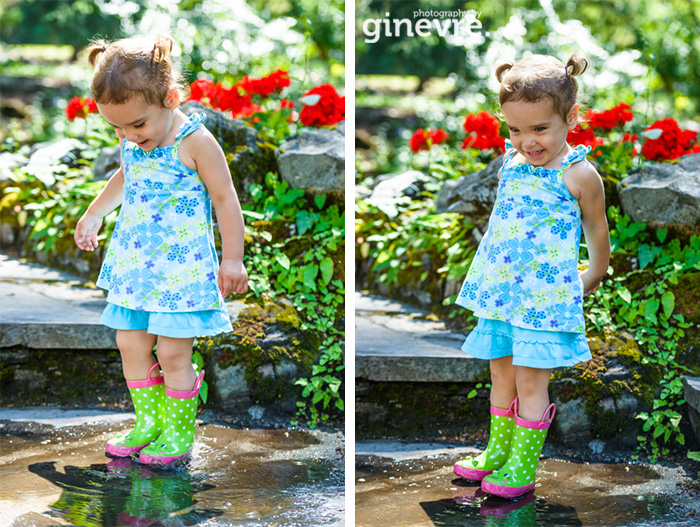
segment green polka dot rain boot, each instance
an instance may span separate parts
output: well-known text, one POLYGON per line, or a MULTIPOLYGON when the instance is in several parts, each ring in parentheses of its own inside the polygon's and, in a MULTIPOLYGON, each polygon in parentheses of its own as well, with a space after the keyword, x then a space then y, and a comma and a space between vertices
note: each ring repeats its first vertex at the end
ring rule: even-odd
POLYGON ((517 405, 515 416, 511 451, 508 459, 502 467, 484 478, 481 485, 483 491, 493 495, 509 498, 520 496, 535 488, 535 478, 539 457, 556 410, 555 404, 550 404, 545 411, 541 421, 531 421, 523 419, 517 415, 517 405))
POLYGON ((165 395, 164 390, 164 379, 162 375, 151 379, 152 371, 158 367, 158 362, 149 369, 146 380, 136 381, 126 381, 129 389, 136 416, 136 425, 128 434, 121 434, 107 442, 105 450, 108 455, 120 457, 125 457, 140 451, 161 434, 162 426, 160 417, 161 413, 161 406, 165 395))
POLYGON ((495 470, 503 466, 509 455, 511 448, 511 440, 514 423, 514 408, 517 402, 517 397, 511 404, 508 410, 491 406, 490 411, 491 417, 489 442, 485 451, 477 457, 469 457, 457 462, 454 467, 454 473, 463 478, 475 481, 480 481, 495 470))
POLYGON ((195 424, 199 393, 204 376, 203 370, 195 382, 193 391, 175 391, 166 387, 162 418, 163 422, 163 433, 148 446, 141 451, 139 461, 144 464, 165 466, 172 464, 185 457, 191 452, 194 441, 195 429, 195 424))

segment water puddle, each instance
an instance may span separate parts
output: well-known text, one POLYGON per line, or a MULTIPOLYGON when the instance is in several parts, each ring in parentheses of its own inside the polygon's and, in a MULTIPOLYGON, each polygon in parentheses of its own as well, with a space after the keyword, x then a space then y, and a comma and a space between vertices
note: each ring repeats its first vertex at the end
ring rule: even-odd
POLYGON ((403 527, 539 526, 688 527, 700 525, 700 503, 679 489, 678 483, 690 480, 681 468, 620 464, 582 464, 553 459, 541 460, 536 490, 516 499, 502 499, 484 494, 477 483, 456 478, 452 471, 452 464, 461 457, 443 450, 439 455, 423 452, 410 459, 410 453, 400 453, 391 460, 378 457, 376 451, 368 456, 362 456, 356 475, 356 527, 382 526, 403 527))
POLYGON ((92 527, 103 526, 255 526, 344 525, 344 482, 343 439, 341 434, 285 430, 240 430, 209 424, 199 426, 192 458, 186 466, 164 470, 141 465, 129 458, 112 459, 104 455, 104 442, 114 434, 130 428, 131 422, 86 424, 57 428, 33 424, 30 434, 19 424, 5 421, 0 426, 0 462, 3 484, 0 488, 0 527, 38 527, 64 525, 92 527))

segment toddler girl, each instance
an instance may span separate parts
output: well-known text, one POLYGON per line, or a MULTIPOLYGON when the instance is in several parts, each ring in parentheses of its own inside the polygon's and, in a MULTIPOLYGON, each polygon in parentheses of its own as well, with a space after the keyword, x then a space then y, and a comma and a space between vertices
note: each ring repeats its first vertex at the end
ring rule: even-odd
POLYGON ((549 404, 548 386, 552 368, 573 365, 591 358, 585 335, 582 297, 596 290, 608 269, 610 248, 603 183, 595 168, 585 159, 590 147, 570 147, 566 134, 578 124, 576 76, 584 72, 589 61, 575 53, 565 66, 554 57, 537 55, 498 67, 495 73, 500 83, 500 106, 511 136, 499 175, 499 189, 487 232, 482 240, 456 303, 475 312, 479 322, 461 348, 474 357, 490 360, 491 384, 491 428, 488 446, 480 456, 459 461, 453 470, 461 477, 481 481, 483 491, 503 497, 515 497, 534 489, 536 468, 543 443, 555 412, 555 404, 549 404), (585 235, 590 260, 588 270, 577 272, 581 226, 585 235))
POLYGON ((107 441, 106 454, 124 457, 138 453, 140 462, 167 465, 189 454, 194 440, 197 400, 204 373, 197 376, 191 362, 193 337, 212 335, 233 330, 222 299, 232 292, 243 293, 247 290, 247 273, 243 263, 244 229, 241 209, 223 151, 211 134, 203 126, 204 114, 188 116, 178 109, 181 96, 179 76, 173 71, 170 55, 173 40, 163 35, 148 43, 129 39, 109 43, 98 40, 87 51, 95 71, 91 89, 100 113, 115 129, 120 141, 121 165, 78 222, 74 237, 79 248, 92 252, 97 246, 97 235, 104 216, 121 204, 121 211, 96 285, 110 291, 101 323, 117 330, 117 342, 122 358, 124 375, 134 404, 137 420, 133 431, 107 441), (223 242, 222 266, 218 265, 211 220, 213 202, 223 242), (157 364, 152 353, 156 345, 157 364))

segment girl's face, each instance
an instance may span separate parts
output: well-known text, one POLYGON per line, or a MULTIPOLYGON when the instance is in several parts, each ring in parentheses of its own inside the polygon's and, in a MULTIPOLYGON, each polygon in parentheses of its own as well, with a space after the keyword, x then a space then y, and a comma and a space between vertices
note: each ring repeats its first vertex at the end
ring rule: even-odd
POLYGON ((502 109, 510 134, 510 138, 514 148, 532 165, 550 168, 558 168, 561 162, 561 158, 567 153, 568 147, 566 140, 568 131, 574 128, 578 121, 578 107, 572 107, 565 122, 560 115, 554 112, 551 101, 545 98, 537 102, 519 101, 510 101, 503 104, 502 109))
POLYGON ((122 104, 103 104, 97 103, 98 110, 108 123, 114 127, 118 137, 135 143, 144 150, 149 151, 159 147, 164 146, 169 137, 172 128, 174 117, 174 110, 178 104, 177 98, 173 99, 170 95, 165 104, 170 104, 170 108, 146 103, 141 96, 136 97, 122 104))

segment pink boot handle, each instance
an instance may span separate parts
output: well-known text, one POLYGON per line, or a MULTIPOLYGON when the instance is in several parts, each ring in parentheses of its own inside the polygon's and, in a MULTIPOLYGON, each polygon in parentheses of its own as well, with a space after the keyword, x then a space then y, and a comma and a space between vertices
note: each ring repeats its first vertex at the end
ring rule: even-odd
POLYGON ((166 387, 166 394, 171 397, 182 399, 188 399, 198 396, 204 376, 205 372, 203 369, 202 371, 196 380, 193 387, 192 391, 178 391, 172 390, 166 387))
POLYGON ((159 376, 151 379, 152 371, 160 365, 157 361, 148 371, 147 375, 147 379, 143 380, 135 381, 131 381, 127 380, 127 388, 143 388, 153 386, 164 382, 164 376, 159 376))

